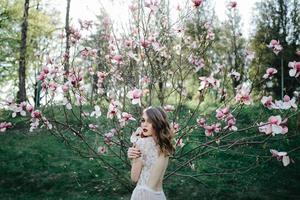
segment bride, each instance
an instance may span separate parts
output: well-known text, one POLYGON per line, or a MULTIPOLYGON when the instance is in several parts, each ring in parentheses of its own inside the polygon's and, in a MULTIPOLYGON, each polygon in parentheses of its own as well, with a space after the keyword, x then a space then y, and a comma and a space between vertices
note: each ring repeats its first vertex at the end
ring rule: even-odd
POLYGON ((128 158, 132 159, 131 176, 131 180, 138 183, 132 193, 131 200, 165 200, 166 198, 162 186, 163 179, 168 163, 169 157, 175 150, 171 142, 173 135, 173 133, 168 122, 167 116, 164 110, 159 107, 151 107, 143 111, 141 123, 142 132, 140 136, 134 144, 134 146, 128 149, 128 158))

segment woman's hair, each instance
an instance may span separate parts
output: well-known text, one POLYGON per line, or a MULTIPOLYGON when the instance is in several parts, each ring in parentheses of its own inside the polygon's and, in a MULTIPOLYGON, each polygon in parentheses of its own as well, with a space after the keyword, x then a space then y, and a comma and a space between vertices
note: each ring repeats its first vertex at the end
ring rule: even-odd
POLYGON ((168 121, 167 115, 163 109, 159 107, 149 107, 143 112, 145 112, 155 131, 157 142, 160 148, 161 153, 165 154, 163 155, 168 155, 172 154, 175 150, 174 146, 173 146, 171 141, 173 137, 173 132, 168 121))

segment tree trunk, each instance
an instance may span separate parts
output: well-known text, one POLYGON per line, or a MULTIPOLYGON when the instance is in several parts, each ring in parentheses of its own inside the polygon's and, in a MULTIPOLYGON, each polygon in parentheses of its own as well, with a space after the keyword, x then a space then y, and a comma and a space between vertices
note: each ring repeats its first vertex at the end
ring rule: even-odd
POLYGON ((26 89, 25 85, 26 73, 26 43, 27 37, 28 21, 29 1, 30 0, 25 0, 24 9, 23 19, 21 31, 21 45, 20 49, 19 68, 19 90, 17 94, 17 102, 19 103, 25 101, 26 101, 26 89))
POLYGON ((70 6, 71 0, 67 0, 66 16, 65 23, 66 40, 66 44, 65 57, 64 69, 66 73, 67 75, 69 71, 69 63, 70 47, 70 35, 69 18, 70 6))

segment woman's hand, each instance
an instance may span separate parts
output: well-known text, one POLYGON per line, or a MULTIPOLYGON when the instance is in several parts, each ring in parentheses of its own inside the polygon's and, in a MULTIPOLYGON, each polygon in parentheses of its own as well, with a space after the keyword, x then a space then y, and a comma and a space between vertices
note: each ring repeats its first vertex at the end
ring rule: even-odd
POLYGON ((138 148, 134 147, 130 147, 127 152, 127 155, 129 159, 133 159, 138 158, 141 156, 141 152, 138 148))

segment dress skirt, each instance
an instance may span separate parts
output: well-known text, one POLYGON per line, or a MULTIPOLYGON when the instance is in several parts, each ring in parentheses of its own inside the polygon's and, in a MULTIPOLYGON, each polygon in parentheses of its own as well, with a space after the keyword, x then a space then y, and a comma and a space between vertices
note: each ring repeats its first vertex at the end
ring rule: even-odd
POLYGON ((156 191, 144 185, 137 185, 133 191, 131 198, 131 200, 166 200, 166 197, 163 191, 156 191))

